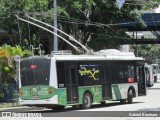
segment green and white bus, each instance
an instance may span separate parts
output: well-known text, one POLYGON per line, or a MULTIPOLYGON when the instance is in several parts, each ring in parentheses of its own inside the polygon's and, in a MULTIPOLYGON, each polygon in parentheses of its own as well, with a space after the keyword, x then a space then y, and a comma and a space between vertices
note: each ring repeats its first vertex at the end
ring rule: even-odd
POLYGON ((91 108, 92 103, 96 103, 98 102, 103 104, 107 101, 113 100, 114 101, 119 101, 122 103, 132 103, 134 97, 146 95, 146 87, 144 63, 144 59, 140 57, 135 57, 133 53, 127 52, 122 52, 115 50, 102 50, 93 55, 72 55, 71 53, 63 51, 59 52, 55 52, 50 55, 42 56, 33 56, 21 59, 19 66, 19 83, 20 105, 34 106, 45 107, 59 110, 64 108, 66 106, 71 106, 75 107, 80 106, 84 109, 88 109, 91 108))

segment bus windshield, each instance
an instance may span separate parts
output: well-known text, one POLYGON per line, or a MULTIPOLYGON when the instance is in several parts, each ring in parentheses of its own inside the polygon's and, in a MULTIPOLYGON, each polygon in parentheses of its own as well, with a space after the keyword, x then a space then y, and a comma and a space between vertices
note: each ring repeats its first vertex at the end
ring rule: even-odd
POLYGON ((22 86, 37 85, 49 85, 49 81, 50 69, 50 61, 49 59, 41 58, 36 58, 31 59, 26 59, 21 61, 20 66, 20 68, 21 72, 20 70, 21 84, 22 86))

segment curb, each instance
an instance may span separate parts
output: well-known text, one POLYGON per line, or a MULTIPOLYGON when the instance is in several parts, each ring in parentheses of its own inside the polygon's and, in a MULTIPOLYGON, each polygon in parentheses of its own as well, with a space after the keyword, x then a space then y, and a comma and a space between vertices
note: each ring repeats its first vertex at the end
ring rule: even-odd
POLYGON ((10 107, 4 108, 0 108, 0 111, 12 110, 16 109, 14 110, 21 109, 31 108, 33 107, 23 106, 20 106, 16 107, 10 107))
POLYGON ((22 111, 20 112, 24 111, 37 110, 43 110, 45 108, 43 107, 38 107, 32 106, 34 107, 26 106, 18 106, 16 107, 12 107, 4 108, 0 108, 0 112, 7 111, 22 111))

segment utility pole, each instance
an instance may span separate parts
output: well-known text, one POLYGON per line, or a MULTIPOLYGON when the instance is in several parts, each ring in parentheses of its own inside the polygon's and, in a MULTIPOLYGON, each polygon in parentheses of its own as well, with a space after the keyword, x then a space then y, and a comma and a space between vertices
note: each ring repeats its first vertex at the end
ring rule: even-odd
MULTIPOLYGON (((53 17, 54 21, 54 27, 57 28, 57 0, 54 0, 53 5, 54 3, 53 7, 54 5, 54 19, 53 17)), ((55 34, 54 37, 53 42, 54 40, 53 45, 53 49, 54 51, 58 51, 58 43, 57 36, 55 34)), ((58 34, 57 33, 57 30, 55 29, 54 28, 54 33, 58 34)))

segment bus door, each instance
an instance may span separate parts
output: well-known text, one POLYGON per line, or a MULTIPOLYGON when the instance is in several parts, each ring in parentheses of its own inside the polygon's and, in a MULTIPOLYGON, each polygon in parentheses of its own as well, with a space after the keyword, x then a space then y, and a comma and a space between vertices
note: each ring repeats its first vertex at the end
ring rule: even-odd
POLYGON ((105 66, 104 65, 101 72, 102 80, 102 99, 105 99, 103 100, 108 99, 112 99, 112 94, 111 79, 111 66, 109 65, 105 66))
POLYGON ((77 71, 76 65, 70 64, 71 65, 66 65, 66 81, 67 95, 67 101, 69 104, 72 103, 77 103, 78 101, 78 87, 77 74, 76 70, 77 71))
POLYGON ((139 62, 137 66, 136 64, 136 77, 138 84, 138 93, 139 97, 141 95, 146 95, 146 84, 145 73, 145 69, 143 63, 140 64, 139 62))

